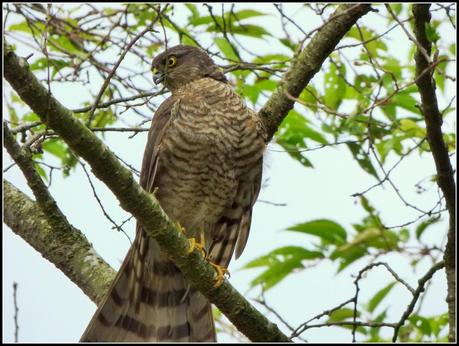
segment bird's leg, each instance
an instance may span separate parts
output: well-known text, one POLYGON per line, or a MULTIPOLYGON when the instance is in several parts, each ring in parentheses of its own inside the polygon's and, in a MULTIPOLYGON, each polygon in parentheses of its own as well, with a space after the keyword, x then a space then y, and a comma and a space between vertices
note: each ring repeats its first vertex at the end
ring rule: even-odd
POLYGON ((228 278, 230 274, 227 268, 224 267, 214 263, 209 260, 208 259, 209 264, 211 264, 214 268, 216 272, 216 275, 214 287, 216 288, 220 286, 223 282, 225 278, 225 276, 228 276, 228 278))
MULTIPOLYGON (((199 234, 199 241, 195 240, 197 239, 193 237, 192 238, 188 238, 189 244, 188 254, 194 251, 195 249, 199 251, 203 257, 206 257, 205 244, 204 233, 201 231, 199 234)), ((185 236, 187 235, 186 232, 185 228, 181 226, 179 222, 176 223, 178 227, 185 236)))
MULTIPOLYGON (((226 276, 230 275, 228 270, 224 267, 219 265, 212 262, 209 257, 206 253, 205 246, 205 235, 203 231, 200 231, 198 236, 199 240, 198 242, 194 237, 188 239, 190 245, 189 246, 188 253, 192 253, 195 249, 198 250, 209 263, 209 264, 213 266, 216 272, 216 275, 214 287, 216 288, 220 286, 223 282, 226 276)), ((175 222, 180 231, 186 236, 186 232, 185 228, 181 226, 180 222, 175 222)))

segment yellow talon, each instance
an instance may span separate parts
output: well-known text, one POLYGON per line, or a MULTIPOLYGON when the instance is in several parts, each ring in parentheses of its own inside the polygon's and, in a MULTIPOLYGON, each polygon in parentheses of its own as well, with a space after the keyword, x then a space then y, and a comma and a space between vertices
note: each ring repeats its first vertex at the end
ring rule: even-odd
POLYGON ((209 261, 210 264, 215 268, 216 274, 215 282, 214 287, 216 288, 220 286, 223 282, 227 274, 229 278, 229 271, 224 267, 218 265, 214 263, 209 261))
POLYGON ((205 248, 203 243, 197 242, 195 238, 189 238, 188 240, 190 244, 190 246, 188 250, 188 254, 192 252, 196 249, 200 252, 203 257, 206 257, 206 253, 205 248))
POLYGON ((186 231, 184 227, 182 227, 180 223, 178 221, 176 222, 175 223, 177 228, 185 235, 186 235, 186 231))

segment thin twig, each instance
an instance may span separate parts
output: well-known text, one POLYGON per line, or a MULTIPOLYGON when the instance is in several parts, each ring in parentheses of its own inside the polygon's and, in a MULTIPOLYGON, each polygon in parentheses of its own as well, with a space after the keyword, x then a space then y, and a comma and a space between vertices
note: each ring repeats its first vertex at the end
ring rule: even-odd
MULTIPOLYGON (((118 67, 132 46, 144 35, 148 32, 153 31, 153 26, 160 17, 159 13, 155 18, 150 25, 149 25, 137 35, 134 38, 127 46, 118 59, 114 66, 105 80, 100 90, 92 107, 86 124, 89 126, 94 118, 95 110, 97 107, 101 98, 111 79, 115 73, 118 67)), ((167 3, 163 10, 163 11, 168 7, 167 3)))
POLYGON ((18 284, 17 282, 13 282, 13 292, 14 312, 14 327, 15 325, 14 337, 15 343, 18 343, 18 333, 19 329, 18 320, 18 310, 19 312, 17 301, 17 290, 18 284))
POLYGON ((424 47, 420 44, 416 38, 412 36, 410 32, 405 28, 402 22, 392 10, 389 4, 385 4, 386 8, 393 18, 400 26, 405 33, 408 38, 416 45, 426 60, 429 65, 431 64, 431 61, 429 56, 427 52, 424 47))
POLYGON ((132 246, 132 242, 129 236, 120 225, 117 224, 109 215, 106 211, 99 197, 98 196, 96 191, 89 174, 86 169, 85 165, 83 162, 79 161, 80 165, 82 166, 83 170, 86 175, 90 185, 93 192, 93 194, 102 211, 105 216, 113 225, 112 229, 115 229, 122 232, 126 236, 132 246))

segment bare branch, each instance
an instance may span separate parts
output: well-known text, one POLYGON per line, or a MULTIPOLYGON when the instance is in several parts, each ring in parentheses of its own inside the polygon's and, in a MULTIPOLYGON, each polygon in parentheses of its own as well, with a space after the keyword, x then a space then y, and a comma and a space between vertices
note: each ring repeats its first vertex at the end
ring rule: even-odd
POLYGON ((18 284, 17 282, 13 282, 13 294, 14 314, 14 324, 15 328, 14 333, 14 337, 15 343, 18 343, 18 334, 19 330, 18 317, 18 312, 19 312, 17 300, 17 290, 18 284))
POLYGON ((455 230, 455 193, 456 187, 451 163, 449 158, 447 146, 444 141, 441 127, 443 121, 442 114, 439 112, 434 82, 430 74, 423 74, 423 72, 431 66, 429 59, 431 52, 432 45, 427 36, 426 32, 426 28, 430 21, 431 15, 429 11, 430 5, 413 5, 413 12, 415 19, 414 31, 418 44, 418 49, 415 55, 416 67, 416 82, 421 96, 422 110, 426 124, 427 138, 431 149, 435 164, 437 173, 437 182, 444 196, 449 215, 449 221, 448 240, 444 257, 446 268, 448 287, 447 297, 449 316, 449 341, 454 342, 456 339, 456 317, 455 315, 456 303, 455 299, 456 285, 455 230))
POLYGON ((51 96, 30 71, 26 62, 18 58, 13 51, 6 49, 4 54, 5 68, 5 77, 21 98, 38 116, 64 140, 75 153, 87 161, 91 166, 93 173, 106 184, 118 199, 122 207, 137 218, 142 224, 147 234, 155 239, 164 251, 174 262, 184 275, 187 280, 200 291, 225 314, 236 327, 253 341, 289 341, 288 337, 281 332, 277 326, 268 321, 264 315, 259 312, 238 292, 226 280, 219 288, 214 286, 215 269, 196 251, 189 253, 189 242, 185 235, 177 229, 177 225, 171 222, 152 195, 144 191, 134 179, 130 171, 121 164, 102 141, 96 136, 67 109, 51 96))
POLYGON ((361 5, 340 5, 336 11, 328 21, 321 26, 306 48, 302 51, 293 59, 290 67, 267 102, 258 113, 263 120, 267 131, 267 141, 270 141, 282 120, 293 107, 294 101, 287 97, 287 93, 296 99, 312 78, 319 70, 323 62, 336 46, 341 39, 357 20, 364 15, 371 9, 370 5, 365 4, 361 5))
POLYGON ((45 258, 52 263, 74 282, 89 298, 97 304, 101 301, 114 278, 116 273, 96 252, 81 231, 72 227, 62 231, 54 229, 47 220, 46 214, 41 211, 38 205, 9 182, 4 179, 4 221, 11 229, 15 233, 29 244, 45 258))

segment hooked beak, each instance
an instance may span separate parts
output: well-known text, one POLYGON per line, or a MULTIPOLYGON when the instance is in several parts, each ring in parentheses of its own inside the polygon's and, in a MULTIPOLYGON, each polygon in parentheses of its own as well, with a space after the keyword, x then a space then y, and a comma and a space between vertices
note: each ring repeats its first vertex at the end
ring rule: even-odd
POLYGON ((156 85, 162 82, 165 78, 165 74, 164 72, 160 72, 156 69, 154 69, 153 72, 153 80, 156 85))

